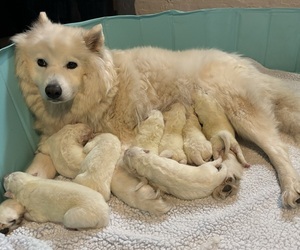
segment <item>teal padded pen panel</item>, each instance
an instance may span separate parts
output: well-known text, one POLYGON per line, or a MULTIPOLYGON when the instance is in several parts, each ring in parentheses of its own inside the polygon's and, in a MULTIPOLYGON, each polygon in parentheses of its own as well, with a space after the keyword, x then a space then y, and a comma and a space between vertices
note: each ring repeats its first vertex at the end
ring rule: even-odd
MULTIPOLYGON (((78 23, 70 24, 89 28, 99 23, 103 25, 106 43, 110 49, 124 49, 136 46, 156 46, 176 50, 192 48, 218 48, 226 51, 239 53, 252 58, 258 61, 267 67, 295 72, 300 72, 300 9, 210 9, 188 12, 170 11, 153 15, 139 16, 119 16, 100 18, 78 23)), ((26 106, 19 89, 14 70, 14 45, 0 49, 0 162, 0 180, 8 173, 19 170, 24 170, 32 160, 38 140, 38 136, 33 129, 33 118, 26 106)), ((2 199, 3 189, 1 186, 0 191, 0 199, 2 199)))

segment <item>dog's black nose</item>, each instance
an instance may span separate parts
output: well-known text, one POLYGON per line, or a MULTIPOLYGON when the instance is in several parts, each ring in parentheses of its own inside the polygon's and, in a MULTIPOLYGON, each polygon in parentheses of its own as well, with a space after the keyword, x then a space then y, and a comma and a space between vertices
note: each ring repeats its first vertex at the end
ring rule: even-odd
POLYGON ((62 90, 59 84, 57 83, 50 83, 46 86, 45 91, 46 95, 50 98, 54 100, 59 98, 61 95, 62 94, 62 90))

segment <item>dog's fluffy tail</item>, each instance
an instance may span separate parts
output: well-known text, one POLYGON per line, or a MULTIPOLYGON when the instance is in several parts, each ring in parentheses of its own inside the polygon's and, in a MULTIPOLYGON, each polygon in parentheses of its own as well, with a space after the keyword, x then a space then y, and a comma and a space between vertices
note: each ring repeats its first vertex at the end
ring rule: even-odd
POLYGON ((294 138, 296 142, 300 145, 300 81, 289 81, 281 79, 277 81, 277 86, 271 90, 272 95, 271 97, 273 102, 274 108, 275 117, 278 123, 278 127, 281 131, 290 135, 294 138))

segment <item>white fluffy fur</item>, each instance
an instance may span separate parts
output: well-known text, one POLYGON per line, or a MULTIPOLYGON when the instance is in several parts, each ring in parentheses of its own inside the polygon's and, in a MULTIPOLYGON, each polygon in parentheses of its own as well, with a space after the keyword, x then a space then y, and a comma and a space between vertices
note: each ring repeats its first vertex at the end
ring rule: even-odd
POLYGON ((7 192, 23 206, 24 206, 26 211, 24 217, 29 220, 39 222, 50 222, 62 223, 68 228, 77 229, 100 228, 108 225, 109 221, 109 208, 101 194, 91 189, 75 183, 70 182, 46 179, 39 178, 23 172, 14 172, 4 178, 4 186, 7 192))
MULTIPOLYGON (((282 201, 284 206, 297 207, 300 202, 300 176, 292 166, 287 151, 278 134, 278 128, 290 134, 296 139, 300 138, 300 95, 292 85, 279 79, 260 73, 249 61, 239 56, 214 49, 202 50, 171 51, 157 48, 145 47, 126 50, 109 50, 104 45, 104 38, 100 24, 89 30, 65 26, 51 23, 43 14, 30 31, 14 36, 13 40, 16 44, 16 72, 20 80, 20 85, 27 104, 36 117, 36 127, 42 134, 42 141, 68 124, 79 123, 87 124, 96 132, 109 132, 117 136, 123 144, 132 142, 134 135, 134 129, 153 109, 164 110, 176 102, 189 106, 193 103, 192 93, 200 89, 218 103, 236 133, 260 146, 269 157, 277 172, 282 192, 282 201), (45 89, 53 80, 61 87, 62 93, 55 101, 45 95, 45 89), (41 67, 37 63, 38 58, 47 62, 47 67, 41 67), (72 69, 67 68, 69 61, 78 65, 72 69)), ((118 197, 134 188, 135 183, 124 181, 122 193, 118 197)), ((213 125, 215 117, 211 114, 206 122, 213 125)), ((122 175, 118 181, 122 183, 122 175)))

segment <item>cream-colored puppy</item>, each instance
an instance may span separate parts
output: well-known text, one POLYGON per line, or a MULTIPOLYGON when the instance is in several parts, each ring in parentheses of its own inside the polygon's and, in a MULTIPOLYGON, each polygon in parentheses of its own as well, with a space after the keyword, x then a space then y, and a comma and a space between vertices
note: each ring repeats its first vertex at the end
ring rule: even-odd
POLYGON ((198 167, 195 167, 179 163, 172 159, 164 158, 138 147, 132 147, 125 151, 123 159, 128 171, 139 176, 145 177, 161 190, 182 199, 196 199, 205 197, 211 195, 215 188, 219 186, 225 180, 227 173, 227 169, 225 166, 221 166, 222 159, 220 158, 214 161, 208 162, 198 167))
POLYGON ((23 172, 15 172, 4 178, 4 187, 8 197, 16 199, 21 205, 25 207, 26 211, 24 215, 25 219, 37 222, 50 222, 63 223, 67 228, 76 229, 101 228, 108 225, 109 221, 109 208, 102 195, 99 193, 87 187, 71 182, 46 179, 39 178, 23 172))
POLYGON ((207 139, 209 139, 212 145, 213 157, 216 159, 221 157, 226 160, 226 166, 228 167, 227 176, 222 185, 219 186, 214 193, 214 197, 225 198, 230 195, 236 193, 239 186, 239 181, 242 175, 243 167, 248 167, 250 166, 246 161, 239 144, 235 138, 235 132, 227 117, 226 116, 224 111, 217 101, 210 95, 201 90, 195 90, 193 96, 194 108, 199 120, 203 127, 202 130, 207 139), (236 155, 230 155, 230 151, 236 155), (210 118, 214 116, 214 120, 210 118), (240 163, 238 165, 237 159, 240 163))
POLYGON ((40 144, 38 150, 42 153, 50 155, 54 165, 58 173, 66 177, 70 178, 74 178, 78 174, 83 160, 86 156, 86 152, 83 152, 83 147, 93 136, 92 131, 88 125, 78 123, 78 124, 67 125, 57 132, 48 138, 47 140, 40 144))
POLYGON ((179 103, 176 103, 171 106, 170 110, 163 112, 163 114, 165 125, 164 133, 159 145, 159 155, 163 157, 169 158, 177 161, 181 163, 187 163, 187 159, 185 154, 183 150, 183 144, 182 131, 186 121, 186 111, 183 105, 179 103))
POLYGON ((210 141, 208 141, 202 132, 201 129, 198 118, 196 116, 193 109, 189 109, 187 116, 186 122, 183 129, 183 148, 185 153, 187 157, 187 163, 190 165, 194 165, 198 166, 203 164, 211 159, 212 155, 212 147, 210 141))
POLYGON ((138 126, 136 130, 136 135, 134 140, 132 144, 134 146, 138 146, 151 151, 152 152, 156 154, 158 154, 158 150, 159 144, 163 135, 164 129, 164 120, 163 116, 161 112, 157 110, 152 110, 149 114, 148 118, 141 122, 138 126))
POLYGON ((193 97, 194 107, 195 111, 198 116, 199 121, 203 126, 203 132, 207 139, 211 140, 213 152, 213 156, 215 159, 219 158, 223 149, 226 156, 230 149, 236 154, 239 161, 245 166, 249 166, 244 157, 241 149, 238 143, 235 138, 235 132, 233 128, 225 114, 224 110, 222 108, 214 98, 214 97, 208 94, 201 90, 195 90, 193 97), (215 119, 211 119, 212 116, 215 119))
POLYGON ((149 212, 153 214, 161 214, 166 213, 170 210, 172 206, 166 201, 162 198, 159 190, 155 191, 152 186, 147 183, 145 179, 142 182, 140 178, 134 176, 128 172, 122 160, 117 166, 113 175, 111 188, 113 193, 119 198, 120 198, 130 206, 136 208, 149 212), (123 187, 131 187, 130 189, 123 187))
MULTIPOLYGON (((112 190, 114 194, 129 205, 149 212, 153 214, 162 214, 167 212, 171 209, 171 205, 162 198, 159 189, 155 191, 153 187, 148 184, 147 180, 143 177, 141 178, 130 173, 129 173, 124 165, 124 161, 120 159, 114 173, 112 180, 112 190), (124 189, 124 186, 132 187, 129 189, 124 189)), ((136 135, 132 145, 142 147, 150 151, 155 154, 158 154, 158 147, 164 131, 164 122, 162 113, 157 110, 152 110, 149 114, 148 118, 141 122, 136 129, 136 135)))
POLYGON ((91 188, 101 193, 107 202, 110 198, 111 190, 110 186, 114 170, 118 160, 121 154, 121 143, 117 137, 109 133, 105 133, 97 136, 90 141, 84 146, 83 151, 86 155, 85 159, 82 161, 80 169, 78 174, 73 181, 80 184, 91 188))
POLYGON ((0 206, 0 232, 6 234, 18 227, 22 220, 22 218, 25 212, 25 208, 18 201, 14 199, 8 199, 4 201, 3 201, 0 206))

